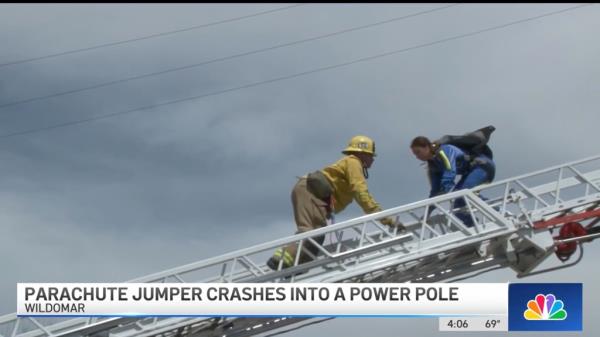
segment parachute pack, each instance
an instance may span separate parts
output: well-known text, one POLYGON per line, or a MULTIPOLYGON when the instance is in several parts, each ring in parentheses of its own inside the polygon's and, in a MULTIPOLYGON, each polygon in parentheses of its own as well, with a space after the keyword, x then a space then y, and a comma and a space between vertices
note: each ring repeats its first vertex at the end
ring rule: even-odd
POLYGON ((438 144, 450 144, 458 147, 472 156, 476 156, 480 154, 483 154, 487 156, 491 159, 493 159, 493 152, 487 144, 495 128, 494 126, 490 125, 462 135, 446 135, 435 141, 438 144))

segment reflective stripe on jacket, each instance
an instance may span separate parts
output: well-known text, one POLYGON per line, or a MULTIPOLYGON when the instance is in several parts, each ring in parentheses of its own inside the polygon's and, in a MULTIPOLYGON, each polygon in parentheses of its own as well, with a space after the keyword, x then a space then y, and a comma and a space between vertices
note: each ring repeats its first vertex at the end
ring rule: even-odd
POLYGON ((431 185, 430 197, 450 192, 455 187, 455 178, 457 174, 465 174, 469 167, 469 164, 465 158, 465 154, 463 150, 453 145, 447 144, 442 144, 433 159, 428 162, 428 173, 431 185))

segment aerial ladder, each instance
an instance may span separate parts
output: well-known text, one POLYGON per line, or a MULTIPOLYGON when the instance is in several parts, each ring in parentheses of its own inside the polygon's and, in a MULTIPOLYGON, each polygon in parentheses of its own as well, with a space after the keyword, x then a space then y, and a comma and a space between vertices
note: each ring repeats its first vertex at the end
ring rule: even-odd
MULTIPOLYGON (((138 283, 239 282, 249 283, 318 282, 457 282, 495 269, 512 268, 519 278, 573 266, 583 258, 583 244, 600 236, 600 159, 599 155, 466 190, 461 190, 334 224, 312 231, 276 240, 129 281, 138 283), (294 267, 272 271, 264 263, 273 251, 289 244, 299 245, 294 267), (309 242, 320 251, 311 262, 298 264, 303 244, 309 242), (382 225, 378 220, 385 217, 396 217, 405 226, 393 228, 382 225), (540 270, 540 264, 555 254, 562 262, 556 266, 540 270), (465 207, 454 209, 454 201, 463 199, 465 207), (465 213, 471 220, 469 226, 463 221, 465 213), (318 238, 323 236, 330 238, 319 245, 318 238), (570 259, 577 252, 579 257, 570 259)), ((0 337, 153 337, 217 337, 273 336, 330 318, 280 317, 118 317, 60 318, 20 317, 11 314, 0 317, 0 337)))

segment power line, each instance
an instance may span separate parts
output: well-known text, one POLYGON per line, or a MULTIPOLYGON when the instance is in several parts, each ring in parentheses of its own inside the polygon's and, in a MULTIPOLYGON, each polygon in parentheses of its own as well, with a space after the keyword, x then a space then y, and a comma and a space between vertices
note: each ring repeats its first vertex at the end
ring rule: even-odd
POLYGON ((558 14, 584 7, 589 6, 594 4, 583 4, 527 18, 514 21, 504 24, 491 27, 430 42, 410 47, 379 54, 357 59, 343 63, 336 64, 271 79, 229 88, 195 96, 168 101, 161 103, 155 104, 107 114, 95 116, 89 118, 74 120, 56 124, 38 128, 34 128, 0 135, 0 138, 6 138, 41 132, 59 128, 77 125, 118 116, 138 111, 147 110, 163 106, 205 98, 205 97, 214 96, 272 83, 286 80, 324 71, 330 70, 347 66, 354 64, 373 60, 405 52, 472 36, 492 31, 558 14))
POLYGON ((313 41, 373 27, 417 16, 426 14, 455 6, 459 4, 449 5, 414 13, 385 20, 365 25, 345 29, 334 32, 312 37, 254 50, 213 59, 197 63, 145 74, 99 83, 94 85, 51 94, 33 97, 7 103, 0 104, 0 108, 4 108, 8 107, 32 102, 81 92, 100 88, 122 83, 184 70, 188 70, 194 68, 204 66, 210 64, 261 53, 313 41))
POLYGON ((46 59, 93 50, 102 48, 115 46, 134 42, 159 37, 170 35, 218 25, 237 21, 272 13, 306 5, 307 4, 297 4, 289 6, 282 7, 241 16, 203 24, 180 29, 153 34, 130 39, 113 42, 82 48, 65 51, 31 58, 11 61, 4 63, 0 63, 0 68, 12 65, 27 63, 36 61, 46 59))

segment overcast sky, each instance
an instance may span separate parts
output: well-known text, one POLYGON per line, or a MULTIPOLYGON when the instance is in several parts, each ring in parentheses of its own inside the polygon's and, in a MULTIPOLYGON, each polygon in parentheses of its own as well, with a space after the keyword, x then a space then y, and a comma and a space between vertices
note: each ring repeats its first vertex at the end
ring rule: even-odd
MULTIPOLYGON (((292 79, 95 121, 21 136, 1 138, 7 134, 203 94, 337 64, 442 39, 573 6, 569 4, 467 4, 332 37, 182 71, 63 96, 0 108, 0 314, 15 312, 16 282, 104 282, 123 281, 288 235, 295 231, 289 195, 296 177, 334 162, 351 136, 364 133, 375 139, 379 154, 370 172, 369 189, 385 208, 423 199, 429 192, 424 170, 408 151, 409 140, 420 134, 435 137, 466 132, 491 124, 498 127, 492 138, 499 179, 600 153, 597 136, 600 123, 600 6, 595 5, 486 33, 292 79)), ((105 82, 200 62, 347 29, 443 6, 439 4, 309 4, 273 13, 181 33, 25 63, 0 67, 0 105, 105 82)), ((83 5, 71 4, 27 5, 1 4, 0 11, 0 64, 204 24, 286 6, 282 4, 189 4, 83 5)), ((339 319, 291 333, 286 336, 361 336, 438 335, 436 319, 339 319)), ((594 256, 600 254, 600 245, 592 242, 582 263, 565 271, 530 278, 528 282, 585 282, 585 336, 597 335, 600 323, 592 320, 592 303, 600 300, 600 276, 594 256)), ((513 271, 501 270, 472 280, 485 282, 516 281, 513 271)), ((354 205, 337 220, 361 214, 354 205)), ((531 332, 525 336, 547 336, 531 332)))

